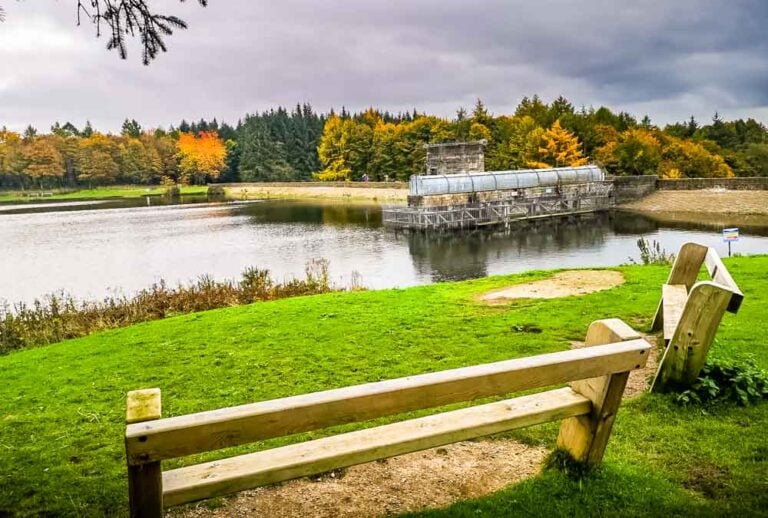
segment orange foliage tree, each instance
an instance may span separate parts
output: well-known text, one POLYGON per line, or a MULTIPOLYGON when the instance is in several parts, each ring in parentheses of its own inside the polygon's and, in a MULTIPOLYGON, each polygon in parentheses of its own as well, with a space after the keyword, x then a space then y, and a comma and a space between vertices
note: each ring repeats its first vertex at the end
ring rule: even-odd
POLYGON ((226 167, 226 147, 214 130, 209 132, 200 132, 197 137, 191 133, 180 133, 178 142, 180 179, 184 184, 195 183, 204 183, 209 179, 216 179, 226 167))

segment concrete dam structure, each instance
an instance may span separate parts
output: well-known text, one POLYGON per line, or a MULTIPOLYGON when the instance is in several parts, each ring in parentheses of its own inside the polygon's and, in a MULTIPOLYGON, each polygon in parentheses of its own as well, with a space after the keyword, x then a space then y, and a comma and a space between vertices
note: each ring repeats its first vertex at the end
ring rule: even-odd
POLYGON ((411 177, 409 187, 408 206, 384 208, 384 223, 390 227, 413 229, 451 230, 499 225, 508 226, 518 221, 595 212, 608 209, 614 204, 614 186, 599 166, 589 166, 434 175, 419 175, 411 177))

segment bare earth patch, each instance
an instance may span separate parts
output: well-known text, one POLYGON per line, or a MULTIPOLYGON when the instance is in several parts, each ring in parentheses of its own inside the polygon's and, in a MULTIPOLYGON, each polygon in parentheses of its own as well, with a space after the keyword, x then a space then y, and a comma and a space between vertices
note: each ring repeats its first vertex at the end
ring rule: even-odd
POLYGON ((606 270, 575 270, 558 273, 547 279, 516 285, 482 294, 478 299, 489 304, 503 304, 511 300, 526 298, 556 298, 577 295, 581 295, 613 288, 624 283, 623 275, 619 272, 606 270))
POLYGON ((445 507, 459 500, 478 497, 493 492, 538 473, 547 449, 531 447, 509 440, 483 440, 456 444, 356 466, 324 476, 318 480, 300 479, 278 485, 243 492, 228 500, 219 509, 210 509, 202 505, 171 511, 171 515, 191 518, 206 517, 237 517, 260 516, 275 518, 369 518, 431 508, 445 507))
POLYGON ((622 205, 622 207, 648 212, 669 213, 725 214, 752 215, 768 215, 768 191, 740 191, 718 190, 671 191, 658 191, 642 199, 622 205))

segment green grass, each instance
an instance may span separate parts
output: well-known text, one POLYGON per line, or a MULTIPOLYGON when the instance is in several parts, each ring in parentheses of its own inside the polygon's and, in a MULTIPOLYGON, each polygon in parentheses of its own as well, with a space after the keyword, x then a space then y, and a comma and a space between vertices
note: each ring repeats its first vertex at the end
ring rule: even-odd
MULTIPOLYGON (((163 390, 163 413, 169 416, 418 373, 567 349, 571 340, 583 339, 588 323, 599 318, 620 317, 638 329, 647 330, 669 267, 621 267, 627 282, 618 288, 581 297, 520 301, 504 307, 488 307, 474 302, 474 294, 508 284, 546 277, 547 271, 406 289, 310 296, 212 311, 148 323, 0 357, 0 513, 104 516, 126 513, 126 482, 122 436, 126 391, 157 386, 163 390), (541 333, 519 332, 527 324, 543 329, 541 333)), ((668 396, 644 395, 622 406, 602 470, 577 483, 556 472, 549 472, 481 499, 464 502, 423 516, 596 515, 758 515, 768 508, 768 405, 707 411, 677 407, 668 396)), ((768 368, 768 352, 762 334, 765 308, 768 303, 768 257, 730 259, 727 265, 747 296, 738 316, 726 315, 714 351, 719 357, 753 353, 761 367, 768 368)), ((511 434, 527 442, 552 446, 558 426, 550 424, 511 434)), ((251 446, 261 448, 321 435, 325 431, 251 446)), ((184 460, 192 462, 249 450, 243 447, 184 460)), ((179 466, 182 461, 171 461, 165 467, 179 466)))
MULTIPOLYGON (((162 195, 167 188, 159 186, 111 186, 88 189, 82 189, 70 192, 61 192, 55 189, 39 191, 31 190, 25 193, 17 192, 0 193, 0 202, 34 202, 58 200, 91 200, 117 198, 135 198, 150 195, 162 195), (29 193, 39 193, 41 192, 53 192, 52 196, 39 197, 35 196, 28 196, 29 193)), ((182 186, 181 191, 182 195, 207 194, 207 186, 182 186)))

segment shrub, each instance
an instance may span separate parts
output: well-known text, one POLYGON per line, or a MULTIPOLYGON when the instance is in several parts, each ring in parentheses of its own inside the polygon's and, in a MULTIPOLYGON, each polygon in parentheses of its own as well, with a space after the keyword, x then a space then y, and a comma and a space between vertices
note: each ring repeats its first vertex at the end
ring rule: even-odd
MULTIPOLYGON (((640 253, 640 263, 644 265, 671 265, 675 259, 675 254, 669 253, 663 248, 662 248, 660 243, 655 240, 651 242, 642 237, 636 242, 640 253)), ((634 259, 629 257, 630 264, 639 264, 634 259)))
POLYGON ((697 380, 693 383, 691 387, 676 396, 676 401, 682 404, 710 405, 720 403, 735 403, 742 406, 746 406, 768 398, 768 373, 756 367, 754 357, 750 355, 745 355, 736 360, 716 360, 708 361, 697 380))
POLYGON ((139 322, 161 319, 170 316, 261 301, 304 295, 324 293, 337 289, 330 285, 327 260, 312 260, 307 265, 304 279, 291 279, 282 283, 275 283, 266 269, 246 268, 239 281, 230 280, 218 281, 210 276, 202 276, 190 285, 182 285, 172 288, 162 281, 129 297, 108 297, 100 301, 80 302, 66 293, 51 294, 31 304, 19 303, 11 306, 6 303, 0 307, 0 354, 28 347, 49 344, 90 334, 97 331, 127 326, 139 322))

